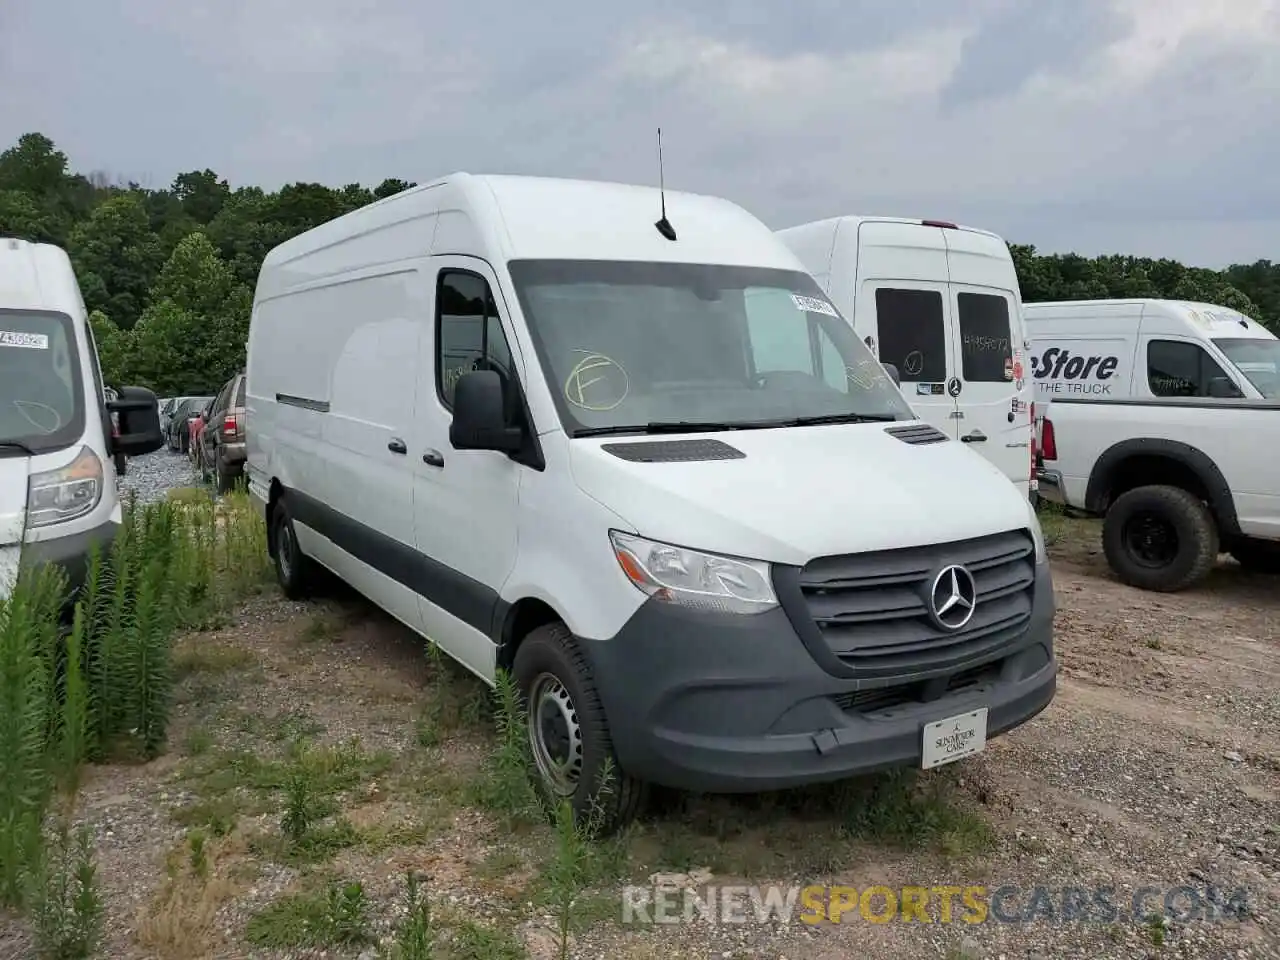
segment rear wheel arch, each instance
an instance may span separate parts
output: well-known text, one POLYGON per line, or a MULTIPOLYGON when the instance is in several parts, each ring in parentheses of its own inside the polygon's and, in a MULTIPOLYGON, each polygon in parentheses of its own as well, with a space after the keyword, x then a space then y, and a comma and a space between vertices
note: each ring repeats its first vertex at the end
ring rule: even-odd
POLYGON ((1223 538, 1239 535, 1239 523, 1230 487, 1218 466, 1207 454, 1190 444, 1161 438, 1136 438, 1115 443, 1098 458, 1090 475, 1085 494, 1085 506, 1092 513, 1103 514, 1118 497, 1141 486, 1160 485, 1181 487, 1201 498, 1208 504, 1223 538))

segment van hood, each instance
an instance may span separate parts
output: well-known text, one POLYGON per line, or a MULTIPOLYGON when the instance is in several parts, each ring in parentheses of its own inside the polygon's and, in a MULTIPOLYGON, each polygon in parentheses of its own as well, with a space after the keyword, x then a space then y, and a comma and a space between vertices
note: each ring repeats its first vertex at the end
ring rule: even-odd
POLYGON ((1013 483, 983 457, 954 441, 912 445, 885 432, 892 424, 876 423, 739 431, 712 434, 570 439, 570 466, 578 487, 629 523, 639 535, 686 547, 785 564, 802 565, 819 556, 880 550, 965 539, 1028 526, 1030 506, 1013 483), (688 462, 634 462, 609 453, 610 445, 684 443, 695 440, 717 440, 739 451, 744 457, 688 462))
POLYGON ((0 598, 6 597, 11 593, 17 576, 19 556, 25 529, 25 519, 28 485, 29 457, 2 456, 0 460, 0 598))

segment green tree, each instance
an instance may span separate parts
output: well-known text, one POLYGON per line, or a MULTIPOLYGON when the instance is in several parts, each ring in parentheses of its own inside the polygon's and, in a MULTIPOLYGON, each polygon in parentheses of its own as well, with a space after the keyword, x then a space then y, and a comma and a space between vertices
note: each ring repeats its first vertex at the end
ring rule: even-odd
POLYGON ((101 203, 88 218, 72 231, 68 241, 68 247, 86 303, 92 309, 99 309, 114 319, 120 329, 130 329, 148 301, 149 290, 163 261, 159 238, 152 232, 147 212, 137 192, 129 192, 101 203))
POLYGON ((132 332, 132 353, 129 370, 136 381, 162 394, 186 392, 212 393, 243 366, 252 296, 248 288, 237 280, 230 266, 218 256, 217 250, 203 233, 193 233, 179 243, 153 287, 154 302, 148 307, 132 332))

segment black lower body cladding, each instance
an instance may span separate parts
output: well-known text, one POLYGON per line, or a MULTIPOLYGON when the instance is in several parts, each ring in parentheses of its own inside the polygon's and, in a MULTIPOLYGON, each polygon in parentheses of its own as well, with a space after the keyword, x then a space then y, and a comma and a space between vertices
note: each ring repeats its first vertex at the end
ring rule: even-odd
POLYGON ((815 663, 781 608, 755 616, 705 614, 650 599, 615 637, 605 641, 581 641, 600 692, 619 763, 630 775, 659 785, 699 792, 753 792, 842 779, 891 767, 921 764, 923 725, 985 706, 988 710, 988 739, 1017 726, 1041 712, 1054 698, 1057 676, 1051 632, 1055 608, 1048 563, 1036 565, 1032 611, 1023 634, 998 650, 943 674, 965 679, 939 698, 923 703, 915 696, 921 677, 856 682, 832 676, 815 663), (883 696, 860 701, 872 688, 883 696))

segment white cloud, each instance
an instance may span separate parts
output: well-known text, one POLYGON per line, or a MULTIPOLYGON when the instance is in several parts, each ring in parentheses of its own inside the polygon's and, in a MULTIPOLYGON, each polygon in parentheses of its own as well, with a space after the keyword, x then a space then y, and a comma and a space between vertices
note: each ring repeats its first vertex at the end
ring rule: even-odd
POLYGON ((210 166, 237 183, 279 184, 294 179, 375 183, 388 175, 421 180, 457 169, 656 181, 653 128, 663 126, 669 184, 735 198, 776 226, 845 211, 933 216, 963 220, 1045 248, 1129 249, 1202 261, 1277 256, 1259 222, 1280 220, 1280 179, 1272 175, 1280 137, 1268 120, 1280 110, 1280 0, 809 0, 781 7, 714 1, 535 6, 500 0, 430 8, 409 0, 227 0, 219 4, 126 0, 112 7, 81 0, 46 0, 0 12, 0 143, 36 128, 54 137, 78 165, 166 183, 180 170, 210 166))

